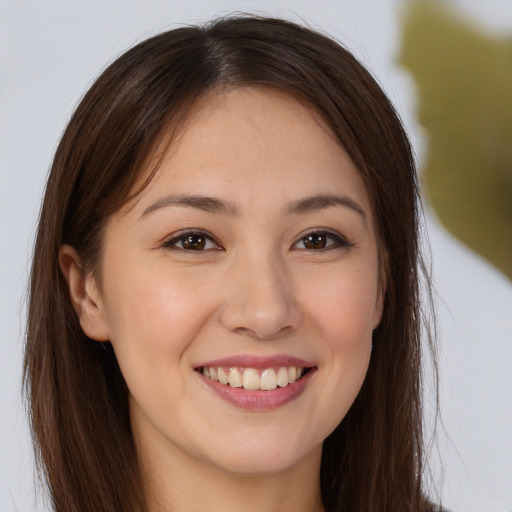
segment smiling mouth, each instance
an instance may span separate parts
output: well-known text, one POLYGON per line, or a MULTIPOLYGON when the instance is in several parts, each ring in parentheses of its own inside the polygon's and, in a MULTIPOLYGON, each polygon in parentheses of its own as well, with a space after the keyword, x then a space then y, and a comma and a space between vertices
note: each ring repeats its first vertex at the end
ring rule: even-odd
POLYGON ((262 369, 243 367, 204 366, 196 369, 209 379, 218 382, 222 385, 249 390, 256 390, 269 391, 278 388, 284 388, 294 383, 304 377, 312 368, 297 366, 284 366, 262 369))

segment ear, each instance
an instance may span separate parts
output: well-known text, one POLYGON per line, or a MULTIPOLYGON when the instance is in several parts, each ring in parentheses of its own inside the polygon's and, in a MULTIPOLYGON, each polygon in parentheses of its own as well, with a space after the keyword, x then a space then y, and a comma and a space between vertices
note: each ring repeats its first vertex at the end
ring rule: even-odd
POLYGON ((90 338, 99 341, 106 341, 110 339, 108 326, 105 313, 104 303, 95 279, 91 273, 85 273, 79 256, 75 249, 68 245, 63 245, 59 252, 59 263, 69 289, 70 297, 73 306, 78 316, 80 324, 85 334, 90 338))

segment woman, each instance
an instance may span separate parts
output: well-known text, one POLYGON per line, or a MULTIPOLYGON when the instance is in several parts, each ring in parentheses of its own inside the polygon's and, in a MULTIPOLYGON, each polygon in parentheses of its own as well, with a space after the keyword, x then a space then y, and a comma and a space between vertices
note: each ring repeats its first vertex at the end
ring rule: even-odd
POLYGON ((172 511, 189 510, 420 511, 432 509, 422 494, 423 465, 420 390, 420 316, 418 292, 418 186, 409 144, 394 110, 371 76, 348 52, 327 37, 282 20, 242 17, 217 20, 204 27, 185 27, 161 34, 130 49, 103 72, 79 104, 57 149, 41 213, 32 272, 25 373, 36 450, 56 511, 172 511))

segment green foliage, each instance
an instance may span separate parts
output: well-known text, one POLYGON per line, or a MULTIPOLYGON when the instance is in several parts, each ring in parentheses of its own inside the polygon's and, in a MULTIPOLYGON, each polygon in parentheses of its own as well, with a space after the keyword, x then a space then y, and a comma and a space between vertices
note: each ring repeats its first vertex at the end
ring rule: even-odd
POLYGON ((403 19, 403 37, 401 62, 414 76, 419 92, 419 120, 428 133, 429 145, 424 171, 429 201, 448 230, 473 250, 479 253, 512 279, 512 38, 501 38, 485 35, 442 2, 415 1, 407 4, 403 19))

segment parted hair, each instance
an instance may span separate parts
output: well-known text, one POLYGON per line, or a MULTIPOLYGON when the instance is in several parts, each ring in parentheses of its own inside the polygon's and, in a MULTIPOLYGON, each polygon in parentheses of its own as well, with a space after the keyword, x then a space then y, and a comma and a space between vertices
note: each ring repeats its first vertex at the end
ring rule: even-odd
POLYGON ((198 100, 216 89, 259 86, 285 92, 320 114, 355 163, 366 185, 375 218, 381 273, 387 286, 382 321, 374 333, 372 357, 363 387, 345 418, 324 442, 321 469, 321 491, 326 512, 418 512, 432 510, 423 493, 424 457, 422 409, 419 281, 422 267, 418 241, 421 209, 418 197, 418 180, 410 145, 396 111, 371 75, 343 46, 323 34, 287 21, 264 17, 240 16, 217 19, 202 26, 186 26, 161 33, 134 46, 107 67, 85 94, 71 118, 57 148, 48 179, 37 232, 30 281, 24 372, 24 382, 37 461, 56 512, 145 512, 147 508, 141 474, 130 426, 127 388, 110 344, 89 339, 81 328, 59 265, 59 249, 69 243, 79 254, 86 270, 95 272, 101 265, 103 230, 109 217, 127 202, 150 154, 165 133, 176 132, 198 100))

